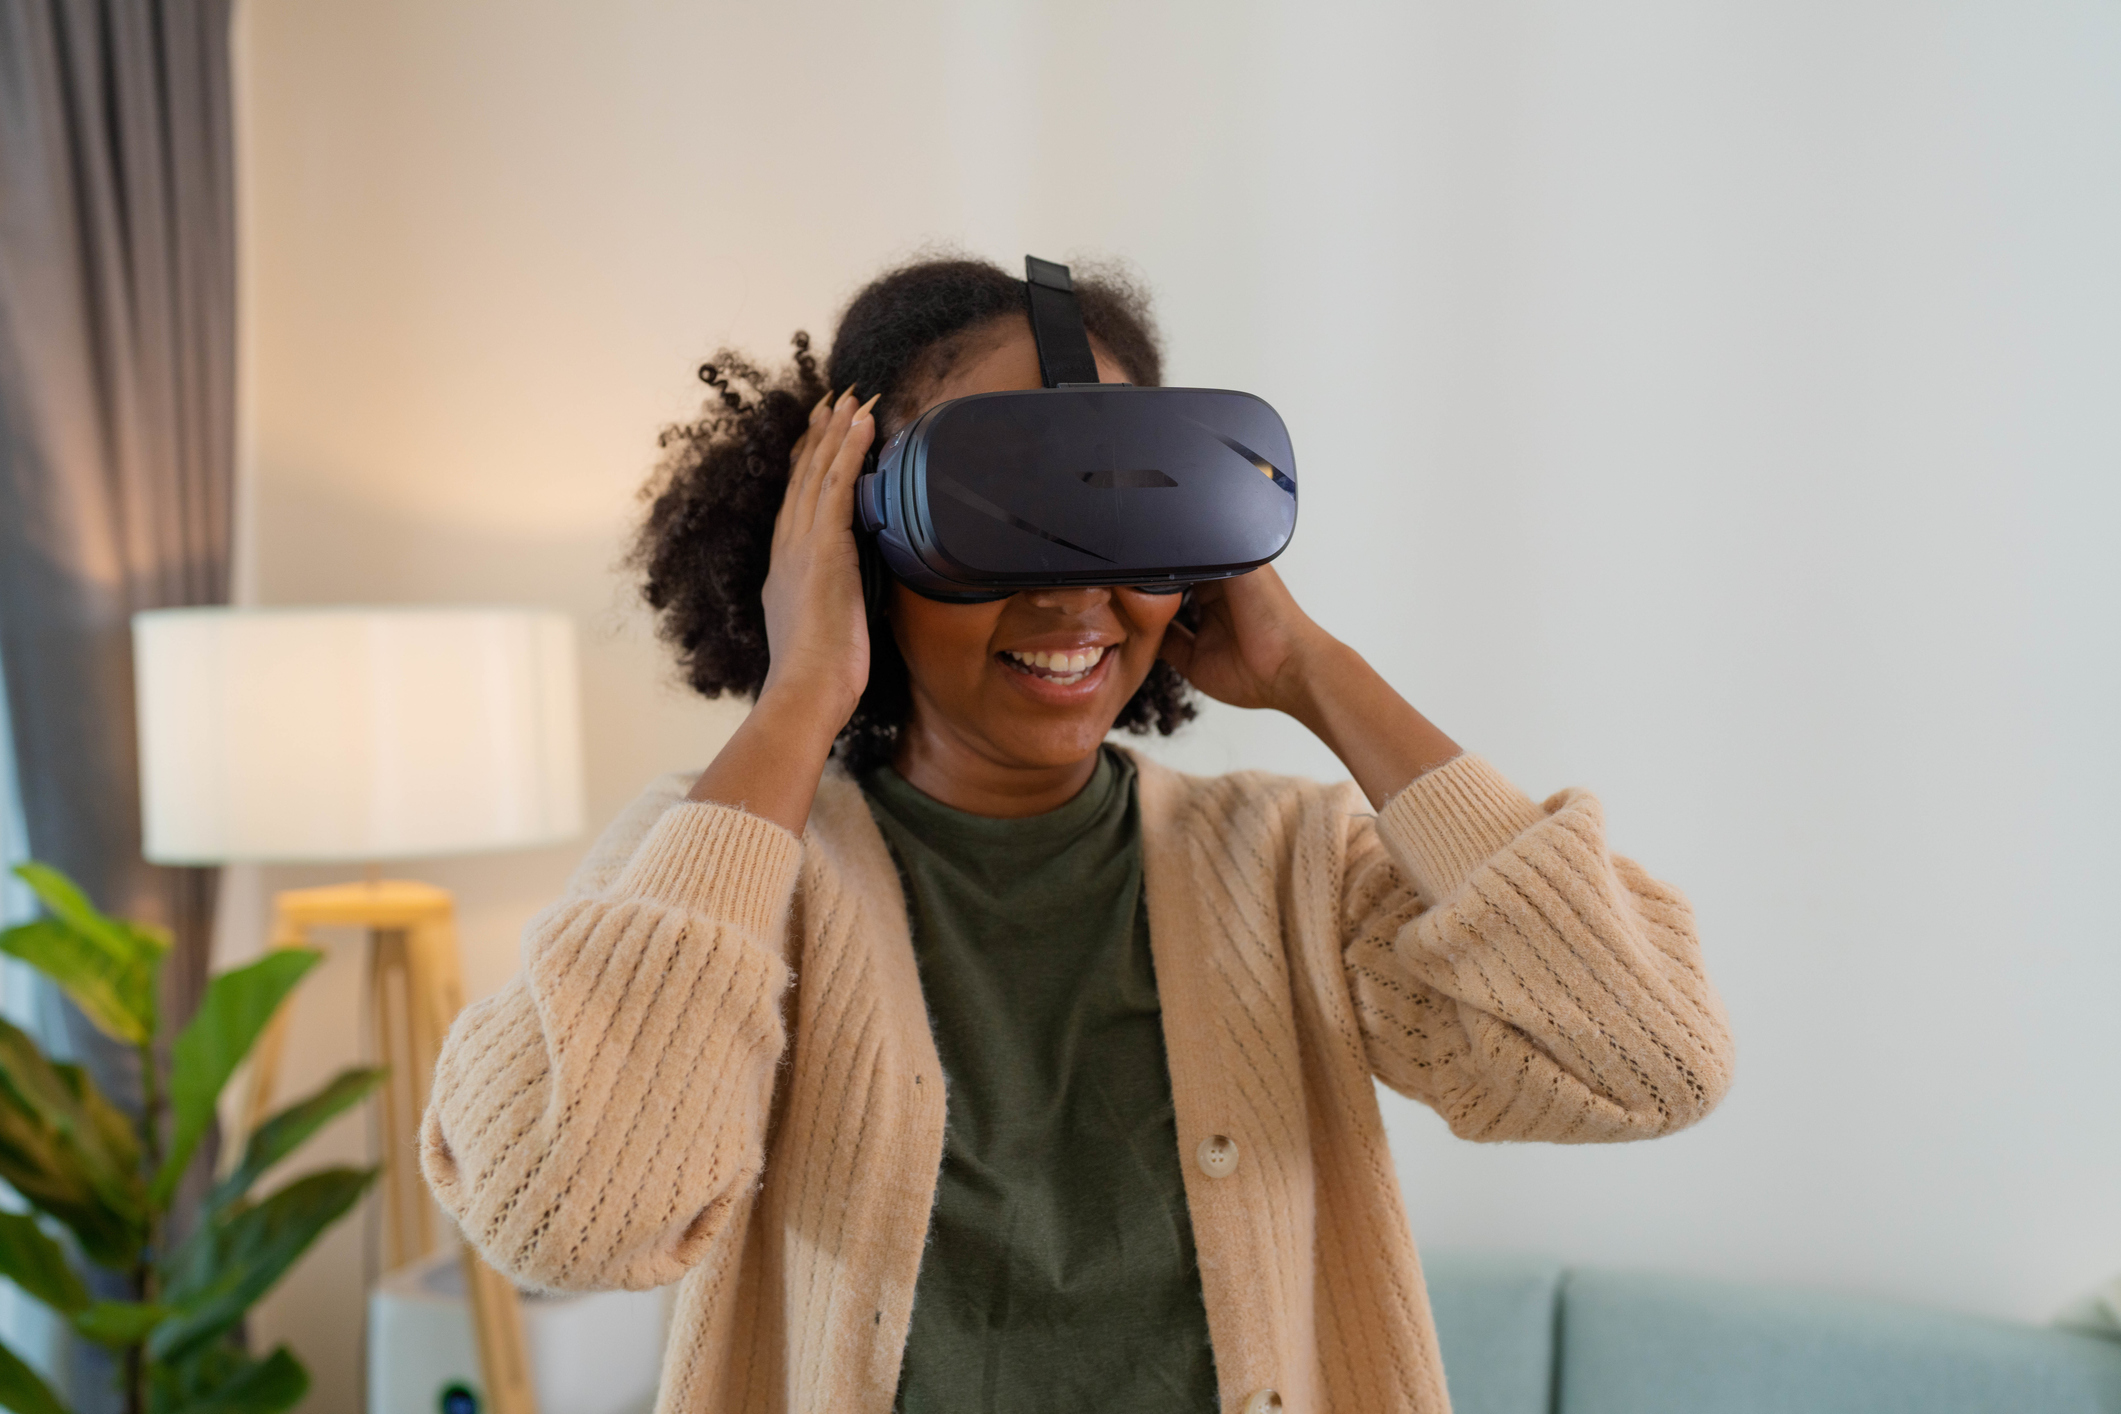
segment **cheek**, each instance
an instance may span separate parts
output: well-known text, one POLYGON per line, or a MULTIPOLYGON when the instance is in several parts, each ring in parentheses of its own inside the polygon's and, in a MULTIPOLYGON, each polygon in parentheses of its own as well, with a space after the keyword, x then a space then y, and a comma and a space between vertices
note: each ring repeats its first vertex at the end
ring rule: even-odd
POLYGON ((921 597, 895 583, 889 613, 893 635, 912 675, 928 688, 984 672, 988 649, 1003 602, 965 605, 942 603, 921 597))
POLYGON ((1183 602, 1183 594, 1156 595, 1135 592, 1122 594, 1118 599, 1118 607, 1128 623, 1131 638, 1141 645, 1146 653, 1153 658, 1167 628, 1177 614, 1183 602))

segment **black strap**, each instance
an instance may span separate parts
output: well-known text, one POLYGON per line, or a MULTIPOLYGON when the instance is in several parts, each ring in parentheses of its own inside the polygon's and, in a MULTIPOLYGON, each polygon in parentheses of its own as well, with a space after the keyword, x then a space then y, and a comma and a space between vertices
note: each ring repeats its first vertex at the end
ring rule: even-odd
POLYGON ((1026 255, 1025 263, 1029 313, 1038 351, 1043 382, 1049 388, 1078 383, 1098 383, 1100 379, 1067 266, 1026 255))

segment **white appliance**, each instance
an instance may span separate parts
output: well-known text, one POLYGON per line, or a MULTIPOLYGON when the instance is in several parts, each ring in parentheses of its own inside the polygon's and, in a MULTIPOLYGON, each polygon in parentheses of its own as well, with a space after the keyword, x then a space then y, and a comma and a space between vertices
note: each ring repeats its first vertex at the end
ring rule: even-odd
MULTIPOLYGON (((647 1414, 654 1398, 667 1321, 663 1293, 618 1291, 589 1294, 525 1294, 520 1302, 532 1379, 540 1409, 548 1414, 647 1414)), ((371 1294, 368 1348, 368 1414, 483 1414, 486 1408, 461 1266, 455 1251, 444 1251, 385 1276, 371 1294)))

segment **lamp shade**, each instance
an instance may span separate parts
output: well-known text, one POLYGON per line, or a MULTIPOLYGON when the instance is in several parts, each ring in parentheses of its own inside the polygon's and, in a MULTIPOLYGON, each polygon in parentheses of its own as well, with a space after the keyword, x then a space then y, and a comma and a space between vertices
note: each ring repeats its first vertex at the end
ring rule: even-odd
POLYGON ((133 618, 145 855, 153 863, 193 864, 235 861, 366 861, 521 848, 557 842, 580 832, 582 807, 579 707, 572 624, 564 615, 526 610, 474 608, 183 609, 146 612, 133 618))

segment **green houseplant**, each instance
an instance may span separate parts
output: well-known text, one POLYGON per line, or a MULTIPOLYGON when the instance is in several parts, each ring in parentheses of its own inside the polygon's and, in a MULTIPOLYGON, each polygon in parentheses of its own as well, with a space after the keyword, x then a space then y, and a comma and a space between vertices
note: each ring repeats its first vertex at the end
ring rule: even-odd
MULTIPOLYGON (((249 1139, 240 1161, 212 1190, 190 1231, 172 1242, 170 1210, 178 1182, 212 1123, 218 1097, 281 1003, 321 954, 286 948, 213 978, 196 1014, 161 1055, 156 983, 169 940, 155 930, 103 915, 63 874, 29 863, 14 871, 42 901, 47 916, 0 933, 0 950, 36 968, 65 992, 100 1030, 139 1052, 144 1103, 137 1118, 119 1110, 78 1066, 53 1062, 19 1029, 0 1020, 0 1175, 30 1210, 0 1212, 0 1274, 61 1316, 79 1336, 114 1351, 128 1414, 274 1414, 303 1398, 308 1373, 284 1346, 257 1360, 242 1348, 238 1328, 245 1313, 326 1229, 349 1213, 378 1172, 337 1166, 306 1174, 255 1200, 255 1183, 330 1120, 369 1095, 383 1076, 379 1069, 348 1069, 316 1093, 271 1116, 249 1139), (73 1256, 123 1276, 129 1300, 94 1299, 76 1269, 73 1256)), ((0 1343, 0 1406, 20 1414, 68 1414, 67 1406, 20 1356, 0 1343)))

